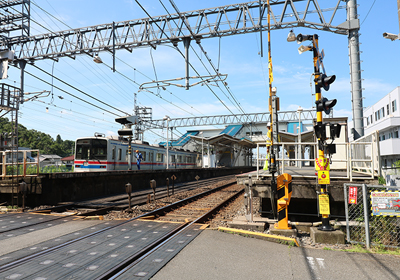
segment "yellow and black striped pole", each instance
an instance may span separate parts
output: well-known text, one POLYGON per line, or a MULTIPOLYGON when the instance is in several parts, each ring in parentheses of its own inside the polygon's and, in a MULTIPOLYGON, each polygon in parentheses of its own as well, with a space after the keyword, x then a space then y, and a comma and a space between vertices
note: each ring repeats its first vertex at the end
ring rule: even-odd
POLYGON ((315 92, 317 108, 317 126, 320 130, 318 137, 318 157, 316 160, 316 167, 318 174, 318 182, 320 186, 320 193, 318 197, 319 207, 319 212, 322 216, 322 224, 319 228, 319 230, 328 231, 334 230, 329 223, 330 208, 329 207, 329 196, 327 190, 327 184, 330 184, 329 175, 329 162, 324 153, 324 146, 323 144, 326 139, 325 128, 323 124, 323 115, 321 110, 318 110, 318 104, 322 99, 321 89, 321 85, 317 82, 321 74, 320 72, 318 59, 319 59, 318 39, 318 35, 314 34, 313 37, 313 53, 315 81, 315 92))

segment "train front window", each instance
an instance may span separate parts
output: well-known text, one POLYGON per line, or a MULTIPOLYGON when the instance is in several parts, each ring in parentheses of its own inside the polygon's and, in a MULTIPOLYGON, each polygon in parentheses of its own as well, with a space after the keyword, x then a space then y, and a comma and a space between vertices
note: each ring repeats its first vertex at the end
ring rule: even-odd
POLYGON ((107 141, 102 139, 93 139, 92 141, 91 139, 92 146, 91 155, 91 159, 98 160, 103 160, 107 159, 107 141))
POLYGON ((77 140, 76 149, 76 159, 91 160, 105 160, 107 157, 107 142, 106 140, 98 139, 80 139, 82 140, 77 140))
POLYGON ((90 149, 90 140, 77 140, 76 147, 76 159, 82 159, 86 160, 89 159, 90 149))

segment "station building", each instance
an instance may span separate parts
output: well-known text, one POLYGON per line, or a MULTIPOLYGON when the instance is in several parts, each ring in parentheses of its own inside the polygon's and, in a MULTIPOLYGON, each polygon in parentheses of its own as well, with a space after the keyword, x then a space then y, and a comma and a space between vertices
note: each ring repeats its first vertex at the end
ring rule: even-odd
MULTIPOLYGON (((265 158, 266 154, 265 144, 268 130, 266 121, 250 125, 229 125, 224 128, 212 129, 189 130, 183 135, 176 140, 169 141, 169 147, 173 149, 181 149, 199 152, 203 167, 223 167, 246 166, 256 166, 256 149, 258 143, 262 148, 258 158, 265 158)), ((317 154, 315 147, 316 141, 313 128, 316 120, 310 121, 293 120, 291 121, 279 121, 279 137, 281 143, 285 143, 279 157, 289 160, 284 164, 295 166, 314 166, 314 160, 317 154), (295 161, 291 162, 290 159, 301 159, 309 159, 305 162, 295 161)), ((326 118, 323 122, 338 123, 343 124, 341 137, 334 142, 346 143, 348 138, 347 133, 347 117, 343 118, 326 118)), ((332 157, 346 158, 346 146, 337 146, 337 154, 332 157)), ((336 163, 336 169, 346 169, 345 164, 336 163)), ((166 147, 166 142, 162 142, 159 145, 166 147)))

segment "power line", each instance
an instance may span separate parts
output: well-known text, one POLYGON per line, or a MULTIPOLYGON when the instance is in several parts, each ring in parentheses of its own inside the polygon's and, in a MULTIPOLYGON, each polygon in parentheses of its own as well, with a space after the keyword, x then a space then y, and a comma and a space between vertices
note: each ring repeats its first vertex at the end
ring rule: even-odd
MULTIPOLYGON (((219 78, 221 78, 219 71, 220 70, 216 68, 202 46, 200 42, 198 44, 204 54, 209 62, 211 66, 219 78)), ((237 107, 242 113, 246 114, 245 112, 232 93, 227 86, 226 83, 222 82, 222 83, 225 87, 233 99, 235 101, 236 105, 231 101, 234 105, 235 107, 237 104, 237 107)), ((176 5, 173 0, 169 0, 171 4, 181 19, 179 8, 176 5)), ((182 20, 194 38, 194 35, 192 31, 184 19, 182 19, 182 20)), ((230 100, 228 96, 223 92, 218 83, 216 83, 217 85, 227 98, 230 100)), ((209 74, 211 75, 211 74, 205 66, 203 62, 199 59, 209 74)), ((164 5, 163 6, 171 17, 171 15, 170 14, 164 5)), ((193 47, 191 47, 192 49, 196 54, 198 56, 196 52, 193 47)), ((162 4, 161 0, 159 0, 161 4, 162 4)), ((174 20, 175 25, 177 25, 175 21, 174 20)))
MULTIPOLYGON (((42 103, 48 106, 52 106, 56 108, 61 109, 66 111, 71 112, 84 116, 91 118, 94 118, 93 115, 88 115, 81 112, 73 111, 75 110, 65 108, 51 103, 47 103, 47 102, 40 100, 34 99, 31 101, 42 103)), ((112 122, 104 120, 98 119, 99 121, 106 122, 111 124, 115 124, 115 122, 112 122)))
MULTIPOLYGON (((165 101, 190 114, 193 115, 191 112, 187 111, 180 107, 174 104, 174 103, 163 98, 162 98, 160 94, 155 94, 151 92, 153 94, 157 96, 165 101)), ((188 104, 178 97, 171 92, 170 92, 171 94, 190 107, 195 110, 201 113, 192 106, 188 104)), ((61 21, 48 12, 41 8, 40 9, 44 11, 45 11, 47 15, 51 16, 61 22, 63 21, 61 21)), ((132 80, 128 78, 120 72, 118 70, 117 73, 121 75, 131 81, 133 81, 132 80)), ((153 80, 141 72, 134 68, 137 71, 143 75, 147 77, 151 80, 153 80)), ((104 64, 109 67, 107 64, 103 63, 104 64)), ((69 27, 66 23, 65 25, 69 27)), ((140 84, 136 83, 134 83, 138 85, 140 84)), ((93 68, 90 64, 89 65, 93 68)), ((108 78, 107 74, 106 77, 108 78)), ((119 57, 118 59, 120 60, 119 57)), ((124 63, 126 64, 125 61, 124 63)), ((95 71, 97 71, 96 69, 95 71)), ((43 18, 42 19, 43 21, 43 18)))
POLYGON ((367 18, 371 11, 376 1, 377 0, 374 0, 374 1, 371 6, 366 16, 360 25, 362 25, 367 18))
MULTIPOLYGON (((162 32, 166 37, 170 40, 169 36, 165 33, 163 29, 160 28, 160 27, 154 20, 144 7, 140 4, 138 0, 135 0, 135 1, 139 6, 147 15, 162 32)), ((219 97, 210 87, 207 83, 206 85, 208 88, 214 95, 224 106, 232 115, 236 116, 229 108, 219 97)), ((199 77, 200 75, 198 72, 188 60, 187 62, 196 73, 199 77)), ((177 51, 181 54, 182 57, 185 57, 178 47, 175 47, 177 51)))
MULTIPOLYGON (((107 110, 96 105, 83 99, 60 88, 56 86, 53 86, 57 89, 79 100, 97 108, 114 115, 116 116, 120 116, 119 115, 107 110)), ((51 85, 50 83, 29 72, 25 70, 25 74, 26 73, 39 80, 49 85, 51 85)))
POLYGON ((95 100, 100 103, 109 107, 126 115, 129 115, 129 113, 123 111, 111 105, 106 103, 99 99, 94 97, 87 93, 66 82, 57 77, 54 76, 50 73, 35 65, 31 65, 34 67, 48 75, 55 78, 55 79, 64 84, 85 95, 86 96, 95 100))

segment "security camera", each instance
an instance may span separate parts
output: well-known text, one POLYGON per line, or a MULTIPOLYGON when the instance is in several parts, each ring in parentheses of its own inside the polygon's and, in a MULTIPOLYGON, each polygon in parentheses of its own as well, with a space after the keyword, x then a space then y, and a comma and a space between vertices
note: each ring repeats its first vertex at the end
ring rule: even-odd
POLYGON ((389 39, 393 41, 399 39, 399 35, 394 34, 390 33, 385 33, 387 32, 383 33, 383 37, 387 39, 389 39))

